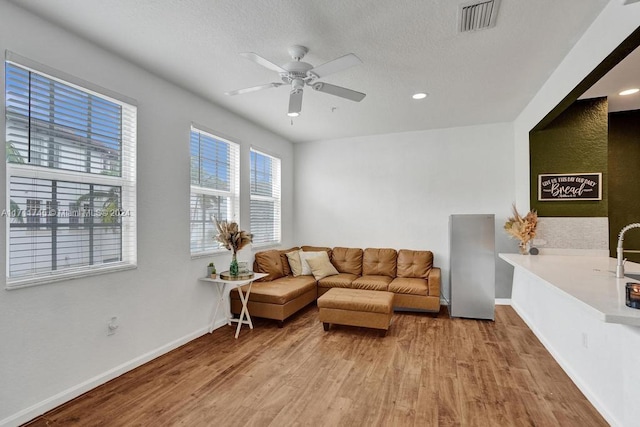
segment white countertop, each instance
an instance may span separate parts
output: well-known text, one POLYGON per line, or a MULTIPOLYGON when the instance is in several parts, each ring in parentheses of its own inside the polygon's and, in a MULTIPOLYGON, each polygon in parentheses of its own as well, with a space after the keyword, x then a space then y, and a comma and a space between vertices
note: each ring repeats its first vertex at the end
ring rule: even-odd
MULTIPOLYGON (((583 303, 594 314, 606 323, 616 323, 634 326, 640 326, 640 310, 625 306, 625 286, 627 282, 640 282, 630 278, 615 279, 616 259, 600 256, 530 255, 508 254, 500 253, 500 258, 517 268, 521 267, 529 271, 557 289, 583 303)), ((625 273, 631 273, 640 274, 640 264, 629 262, 625 263, 625 273)))

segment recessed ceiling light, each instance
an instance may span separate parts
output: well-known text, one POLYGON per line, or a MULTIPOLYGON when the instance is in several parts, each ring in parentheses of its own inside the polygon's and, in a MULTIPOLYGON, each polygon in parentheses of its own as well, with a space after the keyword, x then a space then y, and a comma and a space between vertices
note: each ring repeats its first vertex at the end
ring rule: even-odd
POLYGON ((412 98, 418 100, 426 98, 429 95, 426 93, 414 93, 416 94, 412 95, 412 98))
POLYGON ((290 112, 292 113, 288 113, 286 114, 290 117, 297 117, 301 114, 297 112, 290 112))
POLYGON ((619 95, 623 95, 622 96, 634 94, 640 91, 640 89, 638 88, 634 88, 626 90, 620 92, 619 95))

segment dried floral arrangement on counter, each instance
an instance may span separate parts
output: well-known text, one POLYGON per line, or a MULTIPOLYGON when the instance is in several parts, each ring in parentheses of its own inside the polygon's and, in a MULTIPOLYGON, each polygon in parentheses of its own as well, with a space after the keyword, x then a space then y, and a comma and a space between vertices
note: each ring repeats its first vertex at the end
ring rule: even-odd
POLYGON ((505 231, 512 237, 520 241, 519 245, 520 253, 523 254, 527 254, 527 246, 530 241, 535 238, 538 219, 537 211, 533 210, 529 211, 525 216, 520 215, 514 203, 512 206, 513 216, 508 218, 508 219, 504 226, 505 231))

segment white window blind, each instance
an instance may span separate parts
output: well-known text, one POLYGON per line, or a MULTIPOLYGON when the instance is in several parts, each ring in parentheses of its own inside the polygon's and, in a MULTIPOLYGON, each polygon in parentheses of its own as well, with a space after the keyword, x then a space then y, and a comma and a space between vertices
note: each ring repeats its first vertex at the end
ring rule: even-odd
POLYGON ((251 167, 250 176, 251 204, 250 208, 251 230, 254 245, 263 245, 280 243, 281 239, 281 164, 280 159, 258 151, 251 148, 251 167))
POLYGON ((213 218, 222 221, 237 221, 239 217, 239 145, 192 126, 190 141, 191 167, 190 226, 190 246, 192 255, 209 253, 223 247, 213 239, 216 232, 213 218))
POLYGON ((6 61, 5 69, 7 193, 10 209, 7 222, 7 287, 12 288, 74 276, 136 266, 136 107, 14 62, 6 61))

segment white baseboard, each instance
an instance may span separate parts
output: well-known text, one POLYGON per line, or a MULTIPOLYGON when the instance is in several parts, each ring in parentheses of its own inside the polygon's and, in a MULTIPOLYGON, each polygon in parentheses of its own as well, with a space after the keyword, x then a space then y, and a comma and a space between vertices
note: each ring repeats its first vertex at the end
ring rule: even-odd
MULTIPOLYGON (((208 333, 209 326, 204 327, 160 347, 124 363, 46 399, 40 402, 22 410, 0 421, 0 426, 18 426, 27 422, 62 404, 67 402, 96 387, 105 383, 160 356, 197 338, 208 333)), ((227 324, 226 319, 222 319, 215 324, 215 329, 227 324)))
MULTIPOLYGON (((511 305, 511 299, 509 298, 495 298, 495 305, 511 305)), ((448 306, 450 304, 445 299, 441 299, 440 303, 444 306, 448 306)))

